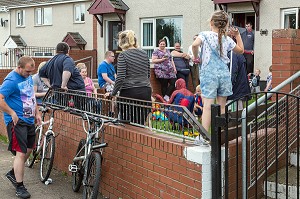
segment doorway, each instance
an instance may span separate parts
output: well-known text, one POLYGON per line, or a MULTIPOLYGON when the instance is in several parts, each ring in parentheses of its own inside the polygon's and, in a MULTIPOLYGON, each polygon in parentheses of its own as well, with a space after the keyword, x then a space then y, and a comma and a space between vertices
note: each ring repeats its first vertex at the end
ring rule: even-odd
POLYGON ((118 55, 121 51, 121 49, 118 45, 118 34, 121 30, 122 32, 122 23, 119 21, 109 21, 108 24, 108 49, 109 51, 113 51, 115 55, 115 60, 113 64, 115 66, 116 66, 118 55))
POLYGON ((253 25, 253 31, 255 27, 255 14, 254 12, 250 12, 248 13, 232 13, 232 25, 237 26, 243 28, 245 28, 245 26, 247 22, 251 22, 253 25))

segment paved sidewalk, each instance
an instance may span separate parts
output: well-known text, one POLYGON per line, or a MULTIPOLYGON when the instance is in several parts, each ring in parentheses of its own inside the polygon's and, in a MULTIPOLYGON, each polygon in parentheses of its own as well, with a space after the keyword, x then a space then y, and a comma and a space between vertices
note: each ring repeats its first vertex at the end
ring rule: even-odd
MULTIPOLYGON (((71 177, 63 175, 63 173, 55 170, 52 170, 50 177, 53 179, 53 183, 49 185, 42 184, 39 178, 39 164, 35 164, 33 169, 25 168, 25 174, 24 183, 26 187, 31 195, 31 199, 76 199, 82 198, 82 189, 77 193, 73 193, 72 188, 71 177)), ((7 171, 11 169, 14 157, 7 149, 7 144, 0 141, 0 199, 7 199, 18 198, 15 194, 15 189, 11 183, 8 179, 6 179, 5 175, 7 171)))

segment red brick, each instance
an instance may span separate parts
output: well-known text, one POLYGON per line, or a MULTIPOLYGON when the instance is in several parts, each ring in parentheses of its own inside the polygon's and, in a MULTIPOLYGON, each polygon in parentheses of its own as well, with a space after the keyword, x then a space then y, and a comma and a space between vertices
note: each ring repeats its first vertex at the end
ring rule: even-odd
POLYGON ((161 159, 166 159, 167 156, 166 153, 160 150, 154 149, 154 156, 155 156, 161 159))
POLYGON ((143 152, 149 154, 149 155, 153 155, 153 148, 147 146, 143 146, 143 152))
POLYGON ((293 44, 294 43, 294 39, 290 38, 273 38, 272 43, 275 44, 293 44))
POLYGON ((179 174, 180 173, 171 170, 167 170, 167 177, 168 177, 175 180, 179 180, 180 179, 179 174))
POLYGON ((136 156, 141 159, 143 160, 147 160, 148 156, 147 154, 143 152, 137 151, 137 155, 136 156))
POLYGON ((143 148, 141 144, 137 143, 132 143, 132 148, 139 151, 142 151, 143 148))
POLYGON ((154 172, 156 172, 162 175, 166 175, 166 168, 164 168, 160 166, 154 165, 154 172))
POLYGON ((176 164, 173 164, 173 171, 183 174, 185 174, 186 176, 187 172, 187 168, 176 164))
POLYGON ((154 165, 153 167, 153 163, 145 161, 143 161, 143 167, 148 170, 153 171, 154 165))
POLYGON ((159 165, 159 158, 154 156, 148 155, 148 160, 147 158, 148 161, 153 163, 159 165))
POLYGON ((159 180, 160 182, 165 184, 168 185, 170 185, 166 187, 168 187, 173 185, 173 180, 172 179, 161 175, 159 180))
POLYGON ((171 170, 173 167, 172 166, 172 162, 167 160, 161 159, 160 158, 159 165, 163 167, 171 170))
POLYGON ((180 191, 178 191, 178 190, 173 188, 173 187, 168 186, 167 189, 167 193, 171 194, 174 198, 180 198, 180 191))

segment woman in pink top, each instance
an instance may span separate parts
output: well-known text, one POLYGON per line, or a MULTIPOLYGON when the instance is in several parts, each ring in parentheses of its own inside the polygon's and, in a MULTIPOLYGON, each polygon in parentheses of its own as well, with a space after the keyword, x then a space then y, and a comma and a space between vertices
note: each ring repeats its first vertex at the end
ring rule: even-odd
POLYGON ((92 96, 92 93, 96 94, 95 95, 95 97, 97 93, 97 89, 96 89, 94 84, 91 78, 87 77, 87 68, 85 64, 83 63, 78 63, 76 67, 78 68, 81 75, 84 81, 85 85, 86 92, 88 96, 92 96))

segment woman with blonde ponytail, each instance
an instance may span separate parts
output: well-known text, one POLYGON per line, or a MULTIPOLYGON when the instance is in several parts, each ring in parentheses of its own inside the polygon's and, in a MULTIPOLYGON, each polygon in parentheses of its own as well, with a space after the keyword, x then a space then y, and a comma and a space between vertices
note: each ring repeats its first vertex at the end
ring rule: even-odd
POLYGON ((232 86, 230 73, 227 65, 230 61, 226 54, 232 50, 236 53, 241 54, 244 52, 244 48, 239 31, 236 28, 230 27, 230 30, 233 36, 235 36, 237 43, 234 42, 231 38, 226 36, 225 32, 228 27, 228 14, 223 11, 215 11, 210 20, 210 27, 211 31, 206 31, 199 33, 197 39, 193 42, 192 46, 194 58, 194 62, 199 63, 201 58, 200 88, 201 87, 203 103, 204 105, 202 119, 202 125, 208 132, 211 121, 211 105, 216 99, 218 104, 221 106, 221 113, 225 113, 226 97, 232 95, 232 86), (201 57, 198 56, 199 47, 201 47, 201 57))
MULTIPOLYGON (((137 40, 133 31, 131 30, 126 30, 119 33, 119 45, 122 50, 118 57, 117 66, 117 76, 114 88, 111 94, 113 97, 119 92, 121 97, 132 98, 151 102, 151 95, 150 72, 150 64, 149 59, 147 53, 143 50, 138 48, 137 40)), ((139 110, 135 109, 134 110, 129 107, 132 111, 122 112, 120 114, 122 119, 129 120, 136 123, 144 124, 147 114, 147 109, 140 108, 139 110), (138 111, 138 113, 134 113, 133 111, 138 111)))

